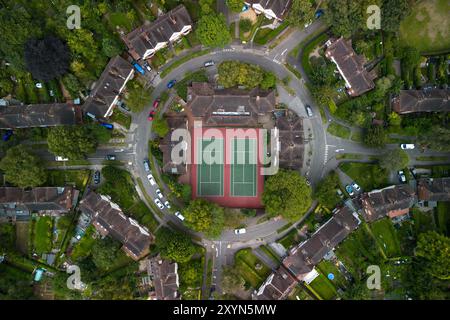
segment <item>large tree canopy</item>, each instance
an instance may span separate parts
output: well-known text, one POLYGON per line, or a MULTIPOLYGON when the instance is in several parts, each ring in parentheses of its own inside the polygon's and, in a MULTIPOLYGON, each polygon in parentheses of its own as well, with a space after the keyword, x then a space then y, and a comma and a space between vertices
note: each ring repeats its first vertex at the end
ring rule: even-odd
POLYGON ((428 272, 433 276, 440 279, 445 280, 450 279, 450 238, 439 234, 433 231, 432 231, 420 234, 417 245, 416 250, 416 256, 423 258, 427 261, 428 268, 428 272))
POLYGON ((231 41, 231 36, 228 28, 226 24, 224 16, 221 14, 217 15, 213 14, 209 14, 201 17, 198 23, 196 31, 197 38, 198 38, 202 45, 210 47, 223 47, 231 41))
POLYGON ((174 260, 179 263, 183 263, 189 261, 195 252, 195 247, 191 240, 187 235, 177 232, 171 230, 167 228, 161 228, 158 232, 156 238, 156 246, 160 251, 162 257, 167 258, 174 260))
POLYGON ((295 26, 302 26, 307 23, 314 19, 314 9, 310 1, 298 0, 293 0, 287 19, 289 23, 295 26))
POLYGON ((22 188, 39 186, 45 183, 47 179, 47 174, 39 158, 28 151, 28 149, 22 145, 19 145, 8 150, 5 157, 0 161, 0 169, 5 172, 5 179, 9 182, 17 186, 22 188))
POLYGON ((231 11, 233 12, 240 13, 244 5, 244 0, 226 0, 226 4, 231 11))
POLYGON ((60 39, 53 36, 49 36, 43 39, 31 39, 26 42, 25 47, 25 57, 26 67, 32 74, 34 78, 46 82, 56 78, 64 74, 68 71, 70 63, 70 52, 66 44, 61 41, 60 39))
POLYGON ((137 79, 130 81, 127 85, 125 98, 125 102, 130 109, 134 112, 139 112, 143 110, 145 106, 150 103, 151 94, 151 90, 145 90, 141 84, 140 84, 137 79))
POLYGON ((277 174, 269 177, 265 183, 262 199, 264 205, 267 213, 272 216, 281 215, 290 220, 298 219, 306 212, 311 205, 312 201, 312 190, 307 184, 305 178, 301 176, 297 171, 280 169, 277 174))
POLYGON ((385 169, 390 171, 395 170, 399 170, 407 166, 409 162, 409 156, 404 150, 398 149, 387 152, 386 154, 382 155, 384 156, 380 159, 380 166, 385 169))
POLYGON ((222 231, 224 224, 224 209, 215 204, 203 199, 196 199, 191 201, 188 207, 186 207, 183 213, 185 217, 186 224, 194 230, 200 232, 204 232, 207 236, 212 237, 216 237, 220 235, 222 231))
POLYGON ((91 132, 87 127, 75 126, 71 127, 67 126, 63 126, 59 127, 55 127, 50 130, 47 138, 49 150, 55 155, 69 158, 70 160, 79 159, 95 151, 97 143, 91 132))
POLYGON ((450 129, 436 126, 432 126, 430 130, 425 134, 419 135, 418 140, 419 144, 424 147, 427 148, 438 151, 450 151, 450 129))

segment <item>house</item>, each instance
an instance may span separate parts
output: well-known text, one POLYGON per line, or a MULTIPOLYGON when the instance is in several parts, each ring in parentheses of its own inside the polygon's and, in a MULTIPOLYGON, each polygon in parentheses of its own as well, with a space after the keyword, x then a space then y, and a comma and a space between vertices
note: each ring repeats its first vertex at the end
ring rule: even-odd
POLYGON ((297 284, 297 280, 281 265, 277 270, 271 273, 270 275, 260 287, 258 291, 255 291, 252 295, 252 300, 282 300, 287 298, 287 297, 293 290, 297 284))
POLYGON ((277 116, 275 125, 278 130, 280 146, 279 163, 280 167, 293 170, 299 170, 303 167, 304 147, 304 142, 303 119, 296 115, 294 112, 286 110, 283 116, 277 116))
POLYGON ((27 220, 32 213, 36 213, 40 215, 45 215, 56 216, 68 213, 76 205, 79 193, 80 192, 69 185, 64 187, 38 187, 30 190, 14 187, 0 187, 0 220, 12 221, 19 220, 27 220))
POLYGON ((295 276, 298 281, 304 281, 308 283, 312 282, 319 274, 314 268, 324 257, 340 243, 352 232, 359 226, 360 221, 356 213, 347 207, 336 209, 334 215, 324 224, 308 239, 304 241, 297 246, 290 250, 289 254, 283 261, 283 265, 295 276))
POLYGON ((414 190, 409 185, 395 185, 379 190, 374 190, 370 192, 362 194, 360 201, 361 201, 362 211, 363 218, 368 222, 372 222, 387 216, 391 218, 397 217, 409 213, 409 208, 413 206, 417 201, 417 197, 414 190))
POLYGON ((418 200, 423 201, 450 201, 450 176, 445 178, 429 178, 419 179, 417 185, 417 190, 418 200))
POLYGON ((178 40, 192 31, 193 24, 187 9, 182 5, 180 5, 163 15, 159 16, 155 21, 147 25, 143 25, 123 37, 123 40, 128 48, 129 54, 136 60, 144 60, 150 58, 159 50, 178 40))
POLYGON ((180 163, 175 163, 172 158, 172 151, 175 146, 180 142, 176 141, 172 141, 172 133, 178 129, 182 129, 187 130, 188 126, 187 119, 185 113, 176 114, 168 113, 166 118, 170 131, 162 140, 159 147, 163 154, 163 163, 162 170, 167 173, 171 174, 184 175, 187 171, 187 159, 188 145, 186 142, 186 148, 181 156, 183 157, 183 161, 180 163))
POLYGON ((291 0, 246 0, 245 3, 253 8, 256 14, 264 14, 267 19, 275 19, 280 21, 284 19, 284 18, 288 13, 293 1, 291 0))
POLYGON ((445 89, 434 89, 412 90, 401 90, 399 95, 392 100, 392 107, 394 111, 400 114, 405 114, 419 112, 450 112, 450 102, 449 98, 450 94, 450 88, 445 89))
POLYGON ((81 122, 82 117, 80 107, 65 103, 54 103, 52 104, 17 105, 0 106, 0 129, 15 129, 20 128, 43 127, 66 125, 74 125, 81 122))
POLYGON ((106 118, 111 116, 114 108, 119 100, 119 97, 125 87, 127 82, 133 77, 134 71, 131 64, 120 56, 116 56, 110 60, 85 102, 83 108, 85 112, 93 115, 97 118, 106 118))
POLYGON ((263 126, 271 121, 272 115, 276 102, 275 93, 273 90, 265 91, 256 88, 250 91, 236 88, 224 89, 215 89, 210 83, 194 83, 188 87, 186 113, 194 120, 202 121, 203 127, 223 127, 227 126, 234 127, 259 127, 263 126))
POLYGON ((142 226, 132 218, 125 216, 119 206, 111 201, 107 196, 97 194, 97 193, 90 191, 81 201, 79 206, 81 211, 92 219, 92 223, 98 232, 104 237, 109 235, 123 244, 122 248, 128 256, 137 261, 149 253, 149 247, 154 241, 154 236, 149 232, 147 228, 142 226))
POLYGON ((325 56, 336 64, 338 70, 345 82, 345 85, 350 96, 358 96, 375 88, 375 85, 373 81, 376 77, 376 75, 367 71, 365 67, 365 60, 363 56, 358 56, 352 48, 351 40, 346 40, 342 37, 336 40, 331 39, 326 42, 326 47, 325 56))
POLYGON ((179 285, 178 266, 176 262, 171 263, 170 261, 163 259, 158 255, 158 256, 151 258, 145 260, 144 262, 153 287, 153 289, 150 293, 149 298, 153 300, 180 300, 181 298, 179 291, 178 293, 179 285))

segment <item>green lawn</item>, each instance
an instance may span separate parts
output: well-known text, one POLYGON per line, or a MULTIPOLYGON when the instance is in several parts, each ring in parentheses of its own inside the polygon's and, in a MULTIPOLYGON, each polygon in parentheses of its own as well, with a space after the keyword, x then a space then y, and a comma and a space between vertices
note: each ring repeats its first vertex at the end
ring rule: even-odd
POLYGON ((292 230, 282 238, 277 241, 278 243, 282 244, 284 248, 288 250, 289 249, 295 244, 299 241, 298 230, 295 228, 292 230))
POLYGON ((363 141, 363 136, 361 131, 353 131, 353 132, 351 136, 351 140, 354 141, 362 143, 363 141))
POLYGON ((349 139, 351 134, 351 130, 347 127, 341 125, 335 122, 332 122, 329 126, 327 130, 329 133, 335 136, 345 139, 349 139))
POLYGON ((442 233, 448 236, 449 236, 450 232, 450 202, 438 202, 438 204, 436 212, 436 219, 438 226, 438 231, 442 233))
POLYGON ((78 189, 82 191, 86 186, 89 180, 90 174, 90 170, 86 169, 80 170, 48 170, 48 177, 47 182, 49 186, 59 186, 59 187, 67 185, 74 185, 78 189))
POLYGON ((316 269, 319 273, 319 276, 315 279, 308 285, 306 286, 312 288, 322 299, 327 300, 333 299, 337 294, 337 291, 335 286, 331 283, 329 279, 318 270, 316 269))
POLYGON ((415 46, 419 51, 428 53, 448 50, 450 46, 450 21, 448 18, 448 12, 450 12, 450 3, 446 0, 429 0, 418 2, 412 9, 411 14, 403 20, 400 26, 400 43, 403 45, 415 46))
POLYGON ((251 251, 251 249, 244 249, 237 252, 235 256, 235 264, 245 281, 250 284, 253 288, 257 289, 262 284, 269 274, 270 274, 271 270, 258 259, 251 251), (256 267, 259 263, 261 269, 257 270, 256 267))
POLYGON ((108 20, 110 23, 112 29, 116 31, 116 26, 126 29, 127 32, 130 32, 137 25, 138 21, 137 22, 137 16, 135 16, 136 18, 134 19, 129 19, 129 17, 124 13, 118 12, 114 12, 109 14, 108 20))
POLYGON ((387 257, 392 258, 401 256, 401 250, 399 240, 397 236, 397 232, 394 227, 390 219, 388 218, 384 218, 369 225, 375 238, 379 246, 385 253, 387 257))
POLYGON ((131 116, 124 113, 116 109, 110 118, 113 122, 116 122, 128 129, 130 128, 132 120, 131 116))
POLYGON ((288 296, 288 300, 309 300, 313 300, 313 298, 306 290, 299 286, 296 286, 293 292, 288 296), (298 296, 298 299, 297 298, 298 296))
POLYGON ((347 162, 339 165, 340 169, 359 184, 364 190, 371 190, 387 186, 388 182, 388 174, 376 164, 371 164, 351 162, 347 162))
POLYGON ((359 154, 346 153, 344 154, 338 154, 336 155, 336 159, 340 160, 341 159, 345 159, 356 160, 363 159, 364 157, 363 155, 359 154))
POLYGON ((255 43, 260 45, 264 45, 270 41, 276 38, 279 34, 285 30, 288 26, 289 25, 287 21, 282 22, 278 27, 273 30, 269 28, 262 29, 260 28, 256 34, 254 38, 255 43))
POLYGON ((35 226, 34 247, 37 254, 47 253, 51 251, 52 247, 52 227, 53 223, 51 217, 41 217, 36 220, 35 226))
POLYGON ((317 266, 318 270, 320 270, 326 277, 330 273, 331 273, 335 276, 334 280, 331 280, 332 284, 333 283, 340 288, 344 290, 348 285, 348 282, 343 275, 335 265, 329 261, 325 260, 322 260, 317 266))
POLYGON ((414 232, 416 236, 417 236, 422 233, 435 230, 435 226, 433 222, 432 212, 422 212, 418 210, 413 208, 412 210, 412 214, 414 223, 414 232))
POLYGON ((70 256, 72 261, 76 261, 80 259, 82 259, 90 255, 92 247, 94 244, 96 240, 92 237, 95 232, 95 227, 91 224, 86 230, 86 232, 82 238, 80 240, 74 247, 70 256))

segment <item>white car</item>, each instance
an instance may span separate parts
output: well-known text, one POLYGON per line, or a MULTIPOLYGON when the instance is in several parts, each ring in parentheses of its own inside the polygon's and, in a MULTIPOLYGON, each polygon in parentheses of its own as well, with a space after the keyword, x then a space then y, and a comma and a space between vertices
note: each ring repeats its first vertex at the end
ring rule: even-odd
POLYGON ((144 169, 146 172, 150 172, 150 170, 149 161, 146 159, 143 161, 144 169))
POLYGON ((305 108, 306 112, 308 116, 308 117, 312 117, 313 115, 313 113, 311 107, 308 105, 306 105, 305 108))
POLYGON ((415 145, 413 144, 402 144, 400 145, 401 149, 406 150, 411 150, 415 148, 415 145))
POLYGON ((246 229, 244 228, 240 228, 242 229, 235 229, 234 232, 236 235, 243 234, 247 233, 246 232, 246 229))
POLYGON ((147 175, 147 177, 149 181, 152 186, 156 185, 156 183, 152 174, 148 174, 150 175, 147 175))
POLYGON ((184 217, 178 210, 176 213, 175 211, 175 216, 181 220, 182 221, 184 221, 185 218, 184 217))
POLYGON ((359 185, 357 184, 355 183, 357 182, 352 182, 351 186, 352 186, 353 189, 357 192, 359 192, 361 189, 359 185))
POLYGON ((164 205, 162 203, 159 199, 155 199, 154 201, 156 205, 157 205, 159 209, 164 209, 164 205))
POLYGON ((70 159, 66 158, 65 158, 61 156, 56 156, 55 159, 57 161, 67 161, 70 159))
POLYGON ((169 201, 165 201, 164 205, 169 209, 171 208, 169 201))
POLYGON ((406 182, 406 178, 405 174, 403 170, 399 171, 398 170, 398 175, 400 182, 404 183, 406 182))
POLYGON ((212 61, 208 61, 204 63, 204 67, 208 67, 216 65, 215 64, 215 62, 211 60, 212 61))
POLYGON ((164 198, 163 197, 163 195, 161 191, 159 190, 161 189, 156 189, 156 191, 155 191, 157 195, 159 198, 160 199, 164 198))

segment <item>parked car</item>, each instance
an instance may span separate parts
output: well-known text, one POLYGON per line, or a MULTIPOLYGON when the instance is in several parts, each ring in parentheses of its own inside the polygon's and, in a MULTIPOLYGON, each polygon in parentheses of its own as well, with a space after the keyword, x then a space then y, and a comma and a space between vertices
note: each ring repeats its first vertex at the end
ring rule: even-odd
POLYGON ((313 115, 312 109, 309 105, 305 105, 306 112, 309 117, 312 117, 313 115))
POLYGON ((182 221, 184 221, 185 218, 184 217, 178 210, 176 213, 175 211, 175 216, 181 220, 182 221))
POLYGON ((149 161, 148 159, 144 159, 143 163, 144 167, 144 169, 146 172, 150 172, 150 168, 149 161))
POLYGON ((164 205, 162 203, 159 199, 154 199, 155 204, 157 205, 159 209, 164 209, 164 205))
POLYGON ((346 192, 351 196, 355 195, 354 194, 354 193, 353 189, 351 185, 346 185, 345 188, 346 192))
POLYGON ((166 200, 164 204, 169 210, 171 207, 169 201, 166 200))
POLYGON ((148 117, 148 121, 152 121, 153 120, 156 113, 155 110, 153 110, 151 111, 150 112, 148 117))
POLYGON ((244 234, 246 233, 246 229, 245 228, 241 228, 239 229, 235 229, 234 232, 236 235, 243 234, 244 234))
POLYGON ((153 103, 153 108, 156 109, 158 108, 160 101, 159 97, 158 99, 156 99, 153 103))
POLYGON ((401 171, 398 171, 398 175, 399 179, 400 182, 404 183, 406 182, 406 178, 405 174, 403 170, 399 170, 401 171))
POLYGON ((211 60, 212 61, 207 61, 204 63, 204 67, 208 67, 216 65, 215 64, 215 62, 211 60))
POLYGON ((318 9, 315 13, 315 18, 317 19, 321 17, 323 14, 324 16, 324 10, 322 9, 318 9))
POLYGON ((70 159, 66 158, 65 158, 61 156, 56 156, 55 159, 55 161, 67 161, 70 159))
POLYGON ((401 149, 406 150, 411 150, 415 148, 415 145, 413 144, 402 144, 400 145, 401 149))
POLYGON ((149 72, 153 70, 152 69, 148 62, 145 61, 143 64, 143 65, 149 72))
POLYGON ((36 88, 42 89, 41 88, 43 87, 42 84, 43 83, 36 83, 36 88))
POLYGON ((100 125, 108 129, 113 130, 114 128, 114 126, 113 125, 108 123, 100 122, 100 125))
POLYGON ((152 186, 156 185, 156 183, 152 174, 148 174, 150 175, 147 175, 147 177, 149 181, 152 186))
POLYGON ((2 139, 4 141, 8 141, 13 134, 13 131, 12 130, 8 130, 3 134, 2 139))
POLYGON ((175 85, 176 81, 174 78, 173 80, 169 81, 167 85, 167 89, 168 87, 169 89, 173 87, 175 85))
POLYGON ((137 62, 133 62, 132 64, 136 71, 137 71, 143 75, 145 75, 145 71, 137 62))
POLYGON ((94 178, 94 183, 97 184, 101 183, 100 182, 100 171, 96 170, 94 173, 93 180, 94 178))
POLYGON ((155 191, 158 197, 158 198, 162 199, 163 197, 163 195, 160 189, 156 189, 156 191, 155 191))
POLYGON ((357 184, 355 183, 357 182, 352 182, 351 186, 353 190, 356 190, 354 191, 359 192, 361 189, 359 185, 357 184))
POLYGON ((336 192, 338 196, 342 199, 344 196, 341 190, 340 189, 336 189, 336 192))
POLYGON ((106 159, 110 161, 112 161, 116 160, 116 156, 114 155, 106 155, 106 159))

